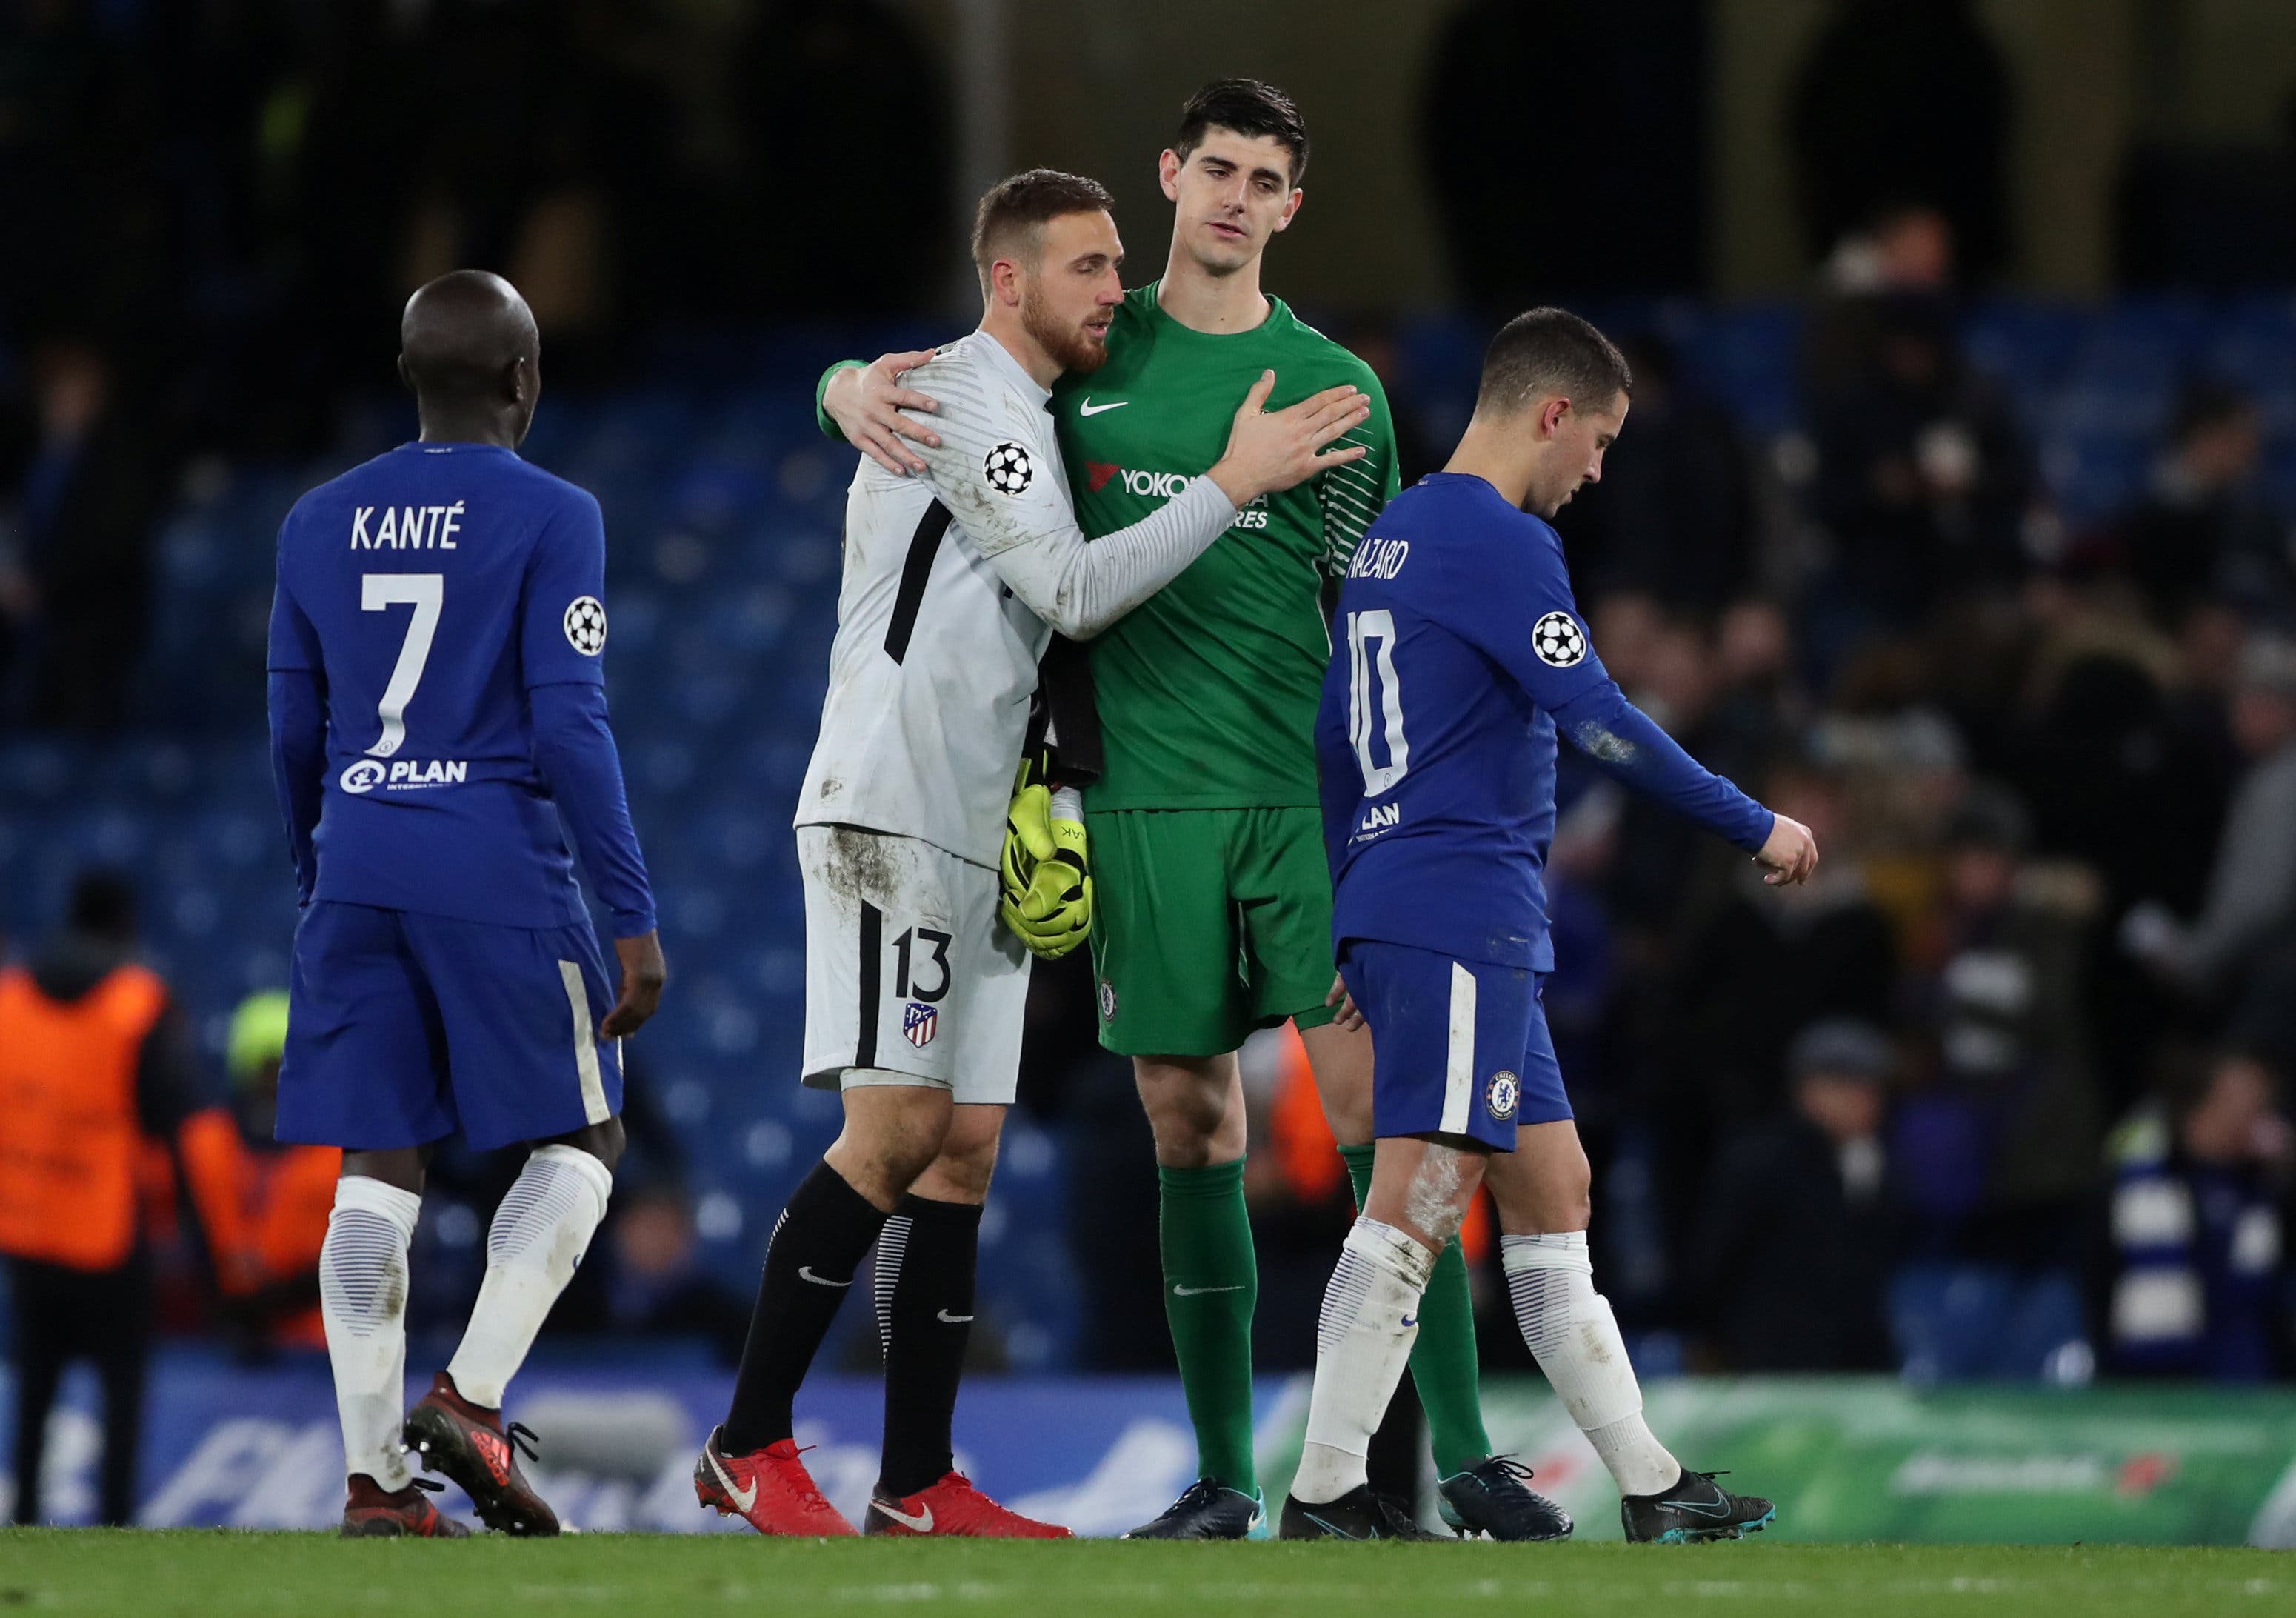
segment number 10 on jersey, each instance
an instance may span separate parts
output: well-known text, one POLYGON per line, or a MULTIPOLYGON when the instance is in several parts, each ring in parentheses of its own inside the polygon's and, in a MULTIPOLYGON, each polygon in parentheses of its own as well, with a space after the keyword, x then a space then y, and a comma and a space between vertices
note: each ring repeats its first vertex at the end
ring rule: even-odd
POLYGON ((1393 657, 1396 631, 1391 611, 1381 609, 1348 613, 1347 631, 1350 664, 1349 734, 1365 782, 1365 796, 1375 797, 1390 790, 1406 773, 1409 752, 1405 734, 1400 688, 1393 657), (1382 764, 1375 758, 1374 739, 1382 744, 1388 760, 1382 764))

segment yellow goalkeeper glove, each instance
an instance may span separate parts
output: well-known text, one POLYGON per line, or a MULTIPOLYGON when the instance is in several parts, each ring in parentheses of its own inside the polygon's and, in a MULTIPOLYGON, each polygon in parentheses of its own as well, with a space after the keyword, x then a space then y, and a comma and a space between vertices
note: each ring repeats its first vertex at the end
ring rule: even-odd
POLYGON ((1094 898, 1085 831, 1076 794, 1069 790, 1056 794, 1044 780, 1038 760, 1023 762, 1017 788, 1008 808, 1007 827, 1000 865, 1000 917, 1032 954, 1046 959, 1060 959, 1089 935, 1094 898))

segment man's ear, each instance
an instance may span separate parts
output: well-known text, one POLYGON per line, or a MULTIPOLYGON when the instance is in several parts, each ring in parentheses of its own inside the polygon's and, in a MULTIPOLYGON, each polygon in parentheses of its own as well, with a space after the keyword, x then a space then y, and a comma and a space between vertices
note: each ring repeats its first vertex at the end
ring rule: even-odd
POLYGON ((1552 439, 1558 434, 1562 423, 1571 409, 1571 403, 1566 397, 1548 399, 1541 407, 1538 420, 1540 438, 1552 439))
POLYGON ((410 373, 406 355, 402 352, 397 358, 397 373, 403 385, 411 392, 416 391, 415 385, 410 373))
POLYGON ((1160 185, 1163 195, 1169 201, 1177 201, 1177 180, 1184 162, 1176 152, 1167 148, 1159 156, 1160 185))
POLYGON ((1304 190, 1295 187, 1290 193, 1284 209, 1273 227, 1275 232, 1284 231, 1296 217, 1304 200, 1304 190))

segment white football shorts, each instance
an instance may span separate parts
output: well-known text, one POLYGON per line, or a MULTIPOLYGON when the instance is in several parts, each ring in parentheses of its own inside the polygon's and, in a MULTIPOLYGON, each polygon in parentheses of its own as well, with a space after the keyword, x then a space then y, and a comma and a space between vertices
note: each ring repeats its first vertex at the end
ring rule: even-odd
POLYGON ((816 1088, 841 1088, 848 1083, 906 1082, 948 1088, 958 1104, 1011 1104, 1015 1097, 1031 957, 997 918, 997 874, 915 838, 843 825, 801 825, 796 830, 805 908, 807 1002, 802 1081, 816 1088))

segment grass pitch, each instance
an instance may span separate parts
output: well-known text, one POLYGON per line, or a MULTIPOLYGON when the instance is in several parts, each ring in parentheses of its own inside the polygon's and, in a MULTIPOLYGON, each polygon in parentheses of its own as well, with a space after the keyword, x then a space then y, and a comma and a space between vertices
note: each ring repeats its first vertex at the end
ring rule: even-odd
POLYGON ((2149 1618, 2296 1612, 2296 1564, 2279 1553, 2232 1549, 1800 1545, 1757 1540, 1710 1547, 1202 1545, 884 1540, 767 1542, 750 1537, 578 1536, 554 1541, 353 1542, 295 1532, 0 1530, 0 1611, 45 1614, 398 1615, 499 1617, 511 1613, 644 1614, 929 1613, 1079 1616, 1248 1613, 1254 1618, 1337 1618, 1342 1614, 1520 1614, 1532 1606, 1561 1615, 1676 1614, 2128 1614, 2149 1618))

